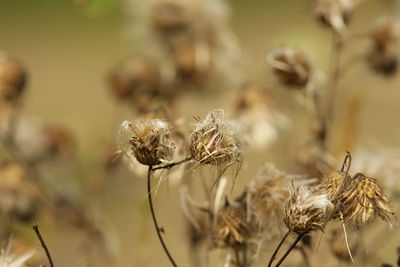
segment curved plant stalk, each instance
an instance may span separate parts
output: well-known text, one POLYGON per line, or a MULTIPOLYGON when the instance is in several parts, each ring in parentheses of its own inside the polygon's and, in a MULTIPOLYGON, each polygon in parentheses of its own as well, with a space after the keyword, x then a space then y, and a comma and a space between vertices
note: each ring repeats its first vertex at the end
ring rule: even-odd
POLYGON ((151 165, 150 167, 149 165, 147 176, 147 187, 149 204, 152 217, 154 225, 156 229, 156 232, 158 236, 160 242, 163 248, 171 263, 174 267, 177 267, 177 265, 174 260, 169 251, 165 243, 161 234, 161 230, 158 224, 154 210, 152 201, 151 190, 151 174, 153 170, 151 165))
POLYGON ((303 234, 298 235, 297 239, 295 241, 291 246, 285 253, 279 261, 275 266, 276 267, 280 266, 283 262, 293 249, 294 248, 295 248, 297 244, 303 237, 306 233, 301 233, 303 234))
POLYGON ((280 249, 283 244, 289 235, 290 235, 291 231, 289 230, 284 236, 281 240, 271 257, 268 263, 268 267, 271 267, 274 260, 275 260, 276 256, 280 249))

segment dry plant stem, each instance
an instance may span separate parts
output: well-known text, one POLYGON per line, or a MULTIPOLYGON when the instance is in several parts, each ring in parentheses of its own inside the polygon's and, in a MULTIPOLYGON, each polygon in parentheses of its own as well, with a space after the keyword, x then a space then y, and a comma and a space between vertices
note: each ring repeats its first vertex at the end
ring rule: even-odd
POLYGON ((343 44, 342 37, 337 33, 333 33, 333 40, 331 58, 332 61, 330 83, 329 81, 327 96, 326 109, 325 113, 322 117, 323 137, 323 144, 326 148, 326 141, 327 133, 329 133, 328 125, 332 123, 333 119, 333 110, 335 105, 335 101, 340 74, 340 60, 343 44))
POLYGON ((193 157, 189 156, 180 161, 171 163, 166 165, 156 167, 152 169, 153 171, 161 169, 169 169, 173 167, 186 162, 191 160, 192 158, 193 157))
POLYGON ((303 234, 299 234, 297 238, 293 244, 291 246, 285 253, 279 261, 275 266, 276 267, 280 266, 283 262, 293 249, 294 248, 295 248, 297 244, 302 238, 306 233, 301 233, 303 234))
POLYGON ((159 239, 162 246, 170 261, 173 266, 177 267, 177 265, 171 255, 163 239, 161 234, 161 230, 158 224, 154 210, 152 201, 151 192, 151 174, 153 170, 151 165, 150 167, 149 165, 147 176, 147 183, 148 197, 150 209, 155 228, 159 239))
POLYGON ((54 263, 53 262, 49 251, 40 233, 38 224, 35 222, 32 226, 45 252, 49 262, 50 266, 50 267, 54 267, 54 263))
POLYGON ((280 249, 283 244, 289 235, 290 235, 291 231, 289 230, 284 236, 281 240, 271 257, 268 263, 268 267, 271 267, 274 260, 275 260, 276 256, 280 249))

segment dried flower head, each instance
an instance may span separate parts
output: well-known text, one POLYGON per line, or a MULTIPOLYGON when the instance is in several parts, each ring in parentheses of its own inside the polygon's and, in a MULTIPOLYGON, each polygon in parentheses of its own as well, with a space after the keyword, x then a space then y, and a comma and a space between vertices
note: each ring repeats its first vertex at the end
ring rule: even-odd
POLYGON ((11 254, 10 252, 11 248, 11 244, 12 242, 10 241, 7 248, 2 248, 0 254, 0 266, 3 267, 27 267, 27 261, 35 254, 34 251, 27 252, 23 254, 18 256, 15 254, 11 254))
POLYGON ((312 12, 317 19, 324 25, 330 28, 339 33, 345 30, 350 20, 352 14, 357 5, 359 4, 360 0, 314 0, 312 7, 312 12))
POLYGON ((13 101, 19 97, 23 91, 26 80, 27 75, 25 70, 23 66, 16 60, 12 58, 3 52, 4 53, 0 53, 0 100, 5 101, 13 101))
POLYGON ((288 196, 286 180, 287 175, 283 172, 279 170, 271 163, 265 163, 257 174, 256 179, 251 182, 247 191, 247 198, 246 196, 248 213, 248 221, 254 221, 254 223, 260 231, 265 232, 265 235, 273 236, 281 232, 280 226, 283 219, 282 208, 288 196))
POLYGON ((142 164, 150 166, 157 165, 161 163, 170 161, 171 159, 174 146, 170 138, 170 132, 168 123, 159 119, 154 119, 152 120, 142 120, 136 123, 132 123, 128 121, 123 121, 119 129, 119 135, 118 133, 120 147, 131 160, 134 157, 142 164))
POLYGON ((233 101, 231 116, 237 120, 240 126, 241 133, 246 143, 257 148, 261 149, 275 141, 278 136, 279 130, 287 127, 289 123, 289 119, 277 110, 270 96, 267 95, 264 89, 255 84, 249 83, 241 88, 236 94, 233 101))
POLYGON ((400 26, 400 22, 393 19, 387 19, 379 22, 372 31, 370 35, 370 38, 372 42, 372 46, 367 56, 367 60, 371 68, 376 71, 382 74, 387 75, 391 75, 395 73, 398 67, 399 54, 400 26))
POLYGON ((11 163, 4 163, 0 168, 0 208, 2 212, 12 217, 25 222, 30 220, 37 214, 39 203, 40 192, 37 186, 30 181, 27 176, 27 171, 25 167, 18 163, 9 162, 11 163))
POLYGON ((327 222, 331 217, 334 207, 330 200, 328 198, 326 194, 321 194, 304 186, 294 186, 293 183, 290 189, 290 196, 285 205, 285 214, 284 221, 289 230, 298 234, 302 234, 319 230, 323 231, 327 222))
POLYGON ((168 32, 172 31, 176 31, 184 28, 187 24, 189 19, 187 16, 185 8, 182 4, 176 1, 175 2, 171 1, 161 1, 156 3, 152 6, 151 15, 151 21, 157 31, 169 33, 168 32))
POLYGON ((309 56, 302 52, 294 49, 285 47, 281 47, 274 50, 270 52, 267 56, 267 61, 280 81, 284 84, 290 86, 304 87, 309 81, 311 77, 313 69, 313 64, 309 56))
POLYGON ((223 170, 228 166, 232 164, 240 161, 241 152, 239 148, 239 140, 233 123, 224 120, 224 111, 221 109, 209 112, 204 120, 194 124, 194 129, 192 132, 190 139, 190 151, 192 158, 196 160, 200 164, 207 164, 214 165, 223 170))
POLYGON ((245 210, 241 207, 235 207, 228 203, 218 212, 216 219, 216 224, 214 228, 213 239, 216 246, 226 246, 232 248, 236 248, 245 245, 250 237, 250 227, 246 221, 246 217, 245 210))
POLYGON ((318 188, 321 192, 326 193, 329 200, 331 201, 335 201, 337 197, 339 192, 345 184, 346 182, 347 181, 351 179, 351 176, 349 175, 344 171, 338 170, 339 171, 334 171, 329 174, 324 182, 320 184, 318 188))
POLYGON ((346 221, 354 220, 355 224, 364 224, 368 222, 370 218, 372 218, 375 213, 377 215, 386 222, 390 221, 391 218, 395 218, 396 214, 391 207, 388 199, 375 179, 365 176, 361 173, 357 173, 343 186, 336 199, 340 210, 343 215, 343 220, 346 221))

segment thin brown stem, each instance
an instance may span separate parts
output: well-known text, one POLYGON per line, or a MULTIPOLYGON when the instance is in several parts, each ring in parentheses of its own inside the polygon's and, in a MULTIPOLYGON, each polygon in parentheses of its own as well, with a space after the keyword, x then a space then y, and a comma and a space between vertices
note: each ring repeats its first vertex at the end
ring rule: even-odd
POLYGON ((331 58, 332 63, 331 66, 331 72, 330 79, 328 87, 327 96, 326 94, 327 104, 326 109, 321 118, 322 133, 321 136, 323 146, 326 148, 327 142, 327 135, 329 131, 328 126, 332 123, 333 119, 333 111, 335 104, 337 89, 340 77, 340 61, 343 44, 342 38, 338 33, 333 33, 333 40, 331 58))
POLYGON ((158 224, 154 210, 152 201, 151 190, 151 174, 153 170, 151 165, 148 169, 147 180, 147 187, 149 204, 151 213, 155 228, 156 228, 156 232, 158 236, 160 242, 163 248, 171 263, 174 267, 177 267, 177 265, 171 255, 165 243, 161 234, 162 231, 158 224))
POLYGON ((161 169, 169 169, 173 167, 186 162, 192 159, 192 158, 193 157, 189 156, 180 161, 176 162, 175 162, 161 166, 155 167, 152 169, 153 171, 161 169))
POLYGON ((290 235, 291 231, 289 229, 288 231, 281 240, 271 257, 268 263, 268 267, 271 267, 274 260, 275 260, 276 256, 280 249, 283 244, 289 235, 290 235))
POLYGON ((306 233, 301 233, 303 234, 298 235, 297 239, 295 241, 291 246, 285 253, 279 261, 275 266, 276 267, 280 266, 283 262, 293 249, 294 248, 295 248, 297 244, 302 238, 306 233))
POLYGON ((46 244, 40 233, 38 224, 35 222, 32 226, 45 252, 49 262, 50 266, 50 267, 54 267, 54 264, 51 257, 50 253, 46 244))

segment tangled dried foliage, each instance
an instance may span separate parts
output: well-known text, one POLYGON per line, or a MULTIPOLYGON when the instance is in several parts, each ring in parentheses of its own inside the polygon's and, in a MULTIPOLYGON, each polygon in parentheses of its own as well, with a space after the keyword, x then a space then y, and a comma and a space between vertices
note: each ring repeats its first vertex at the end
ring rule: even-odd
POLYGON ((159 164, 165 162, 169 162, 171 159, 174 145, 170 139, 170 132, 168 123, 159 119, 155 119, 151 120, 142 120, 136 123, 125 121, 120 125, 118 137, 119 137, 119 143, 121 151, 131 160, 135 158, 142 164, 150 166, 159 164))
POLYGON ((198 164, 208 164, 216 166, 221 171, 220 174, 229 166, 235 163, 239 163, 241 160, 241 153, 239 141, 236 130, 236 126, 231 122, 224 120, 224 110, 215 110, 208 113, 205 119, 194 124, 194 128, 191 134, 190 141, 190 151, 192 158, 198 162, 198 164))
POLYGON ((319 230, 323 231, 327 222, 331 218, 334 207, 330 200, 328 198, 326 194, 321 194, 302 185, 296 187, 293 183, 290 189, 290 196, 285 205, 285 214, 284 221, 289 230, 298 234, 302 234, 319 230))

